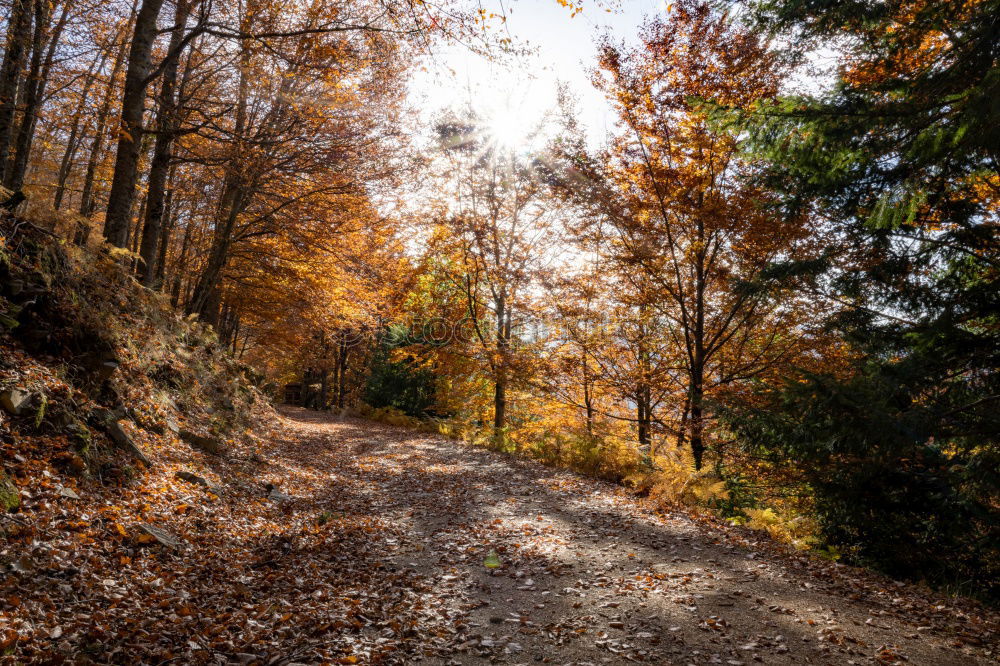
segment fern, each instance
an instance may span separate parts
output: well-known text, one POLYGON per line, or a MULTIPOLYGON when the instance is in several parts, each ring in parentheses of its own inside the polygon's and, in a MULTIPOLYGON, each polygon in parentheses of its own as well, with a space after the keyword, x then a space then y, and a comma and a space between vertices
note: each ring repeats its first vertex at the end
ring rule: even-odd
POLYGON ((634 474, 628 479, 639 491, 647 492, 652 499, 662 506, 677 505, 708 505, 715 501, 728 499, 729 494, 726 482, 708 469, 697 470, 690 449, 669 449, 665 453, 661 452, 652 457, 651 462, 654 471, 644 474, 634 474))
MULTIPOLYGON (((813 548, 819 544, 818 529, 814 521, 800 515, 781 515, 771 507, 762 509, 752 508, 742 509, 748 520, 746 525, 752 529, 766 532, 777 541, 790 544, 801 550, 813 548)), ((835 553, 835 559, 840 555, 835 553)))

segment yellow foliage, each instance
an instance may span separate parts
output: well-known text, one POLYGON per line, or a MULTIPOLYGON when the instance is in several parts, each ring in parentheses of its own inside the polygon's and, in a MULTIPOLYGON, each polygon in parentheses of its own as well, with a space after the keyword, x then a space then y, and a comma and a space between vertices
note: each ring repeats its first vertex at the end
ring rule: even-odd
POLYGON ((396 426, 414 429, 422 429, 423 422, 418 418, 410 416, 395 408, 391 407, 386 407, 374 408, 366 404, 361 403, 358 409, 359 416, 378 422, 396 426))
POLYGON ((648 492, 649 496, 661 506, 682 505, 703 505, 715 500, 728 499, 728 492, 725 481, 719 478, 708 469, 696 470, 691 452, 686 448, 674 448, 656 454, 651 461, 652 471, 632 475, 627 480, 640 491, 648 492))
POLYGON ((781 542, 790 544, 801 550, 809 549, 817 544, 817 527, 813 520, 801 515, 791 516, 781 515, 771 508, 758 509, 752 508, 744 508, 743 512, 748 518, 747 526, 752 529, 765 531, 773 538, 781 542))

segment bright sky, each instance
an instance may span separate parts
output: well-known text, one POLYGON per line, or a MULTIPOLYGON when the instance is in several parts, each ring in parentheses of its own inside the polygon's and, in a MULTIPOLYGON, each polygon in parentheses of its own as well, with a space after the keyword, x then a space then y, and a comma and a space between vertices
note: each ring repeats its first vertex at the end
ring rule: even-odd
POLYGON ((482 0, 483 9, 508 16, 506 27, 499 27, 505 37, 507 31, 515 43, 535 48, 534 54, 519 57, 508 63, 493 62, 457 45, 440 47, 428 62, 428 71, 418 73, 411 86, 412 103, 429 115, 451 107, 462 108, 470 105, 481 114, 489 118, 499 140, 518 145, 548 111, 555 109, 557 81, 564 82, 579 100, 580 119, 592 143, 600 143, 615 119, 602 95, 591 86, 587 73, 595 64, 597 36, 608 30, 615 40, 633 41, 644 17, 663 10, 664 0, 622 0, 620 9, 611 14, 589 2, 583 12, 575 16, 555 0, 482 0))

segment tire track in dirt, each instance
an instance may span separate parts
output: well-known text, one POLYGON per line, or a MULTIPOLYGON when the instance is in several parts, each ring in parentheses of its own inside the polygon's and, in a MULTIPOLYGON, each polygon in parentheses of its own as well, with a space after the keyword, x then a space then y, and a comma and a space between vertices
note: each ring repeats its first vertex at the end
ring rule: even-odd
POLYGON ((369 511, 392 524, 399 537, 388 544, 385 558, 392 568, 415 572, 427 581, 442 609, 448 630, 415 651, 411 659, 443 664, 510 663, 595 664, 641 662, 667 664, 813 664, 888 663, 951 664, 994 663, 997 622, 995 616, 964 600, 947 599, 856 569, 809 558, 732 529, 704 524, 682 513, 659 515, 618 487, 501 454, 386 425, 286 409, 287 424, 297 438, 323 437, 336 461, 330 482, 355 489, 369 511), (482 565, 488 551, 496 549, 504 566, 493 572, 482 565))

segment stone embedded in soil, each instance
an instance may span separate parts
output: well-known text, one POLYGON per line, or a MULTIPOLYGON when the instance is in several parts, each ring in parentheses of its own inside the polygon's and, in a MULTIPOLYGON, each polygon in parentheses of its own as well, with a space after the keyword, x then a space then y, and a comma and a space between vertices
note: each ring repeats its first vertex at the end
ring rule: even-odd
POLYGON ((14 416, 20 415, 30 407, 31 397, 30 393, 18 388, 12 388, 0 392, 0 407, 8 413, 14 416))
POLYGON ((108 360, 101 363, 98 368, 98 379, 102 381, 109 379, 119 367, 119 361, 108 360))
POLYGON ((123 428, 120 421, 111 417, 107 419, 106 430, 114 443, 117 447, 125 451, 148 467, 152 467, 153 463, 137 444, 133 441, 131 437, 123 428))
POLYGON ((182 542, 176 537, 165 530, 148 524, 145 523, 137 525, 142 533, 139 537, 140 542, 150 543, 154 541, 169 548, 178 549, 182 546, 182 542), (143 535, 147 535, 144 539, 143 535))
POLYGON ((178 433, 180 438, 194 448, 216 456, 222 456, 227 453, 227 449, 218 438, 200 435, 187 430, 182 430, 178 433))
POLYGON ((279 490, 272 488, 268 494, 268 498, 272 500, 280 503, 292 501, 293 499, 291 496, 281 492, 279 490))
POLYGON ((218 494, 219 489, 206 479, 191 472, 180 470, 175 473, 175 477, 190 483, 202 486, 206 489, 218 494))

